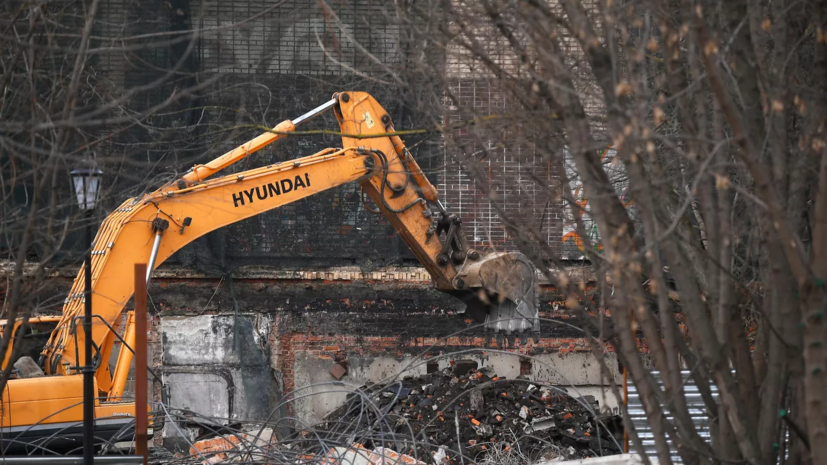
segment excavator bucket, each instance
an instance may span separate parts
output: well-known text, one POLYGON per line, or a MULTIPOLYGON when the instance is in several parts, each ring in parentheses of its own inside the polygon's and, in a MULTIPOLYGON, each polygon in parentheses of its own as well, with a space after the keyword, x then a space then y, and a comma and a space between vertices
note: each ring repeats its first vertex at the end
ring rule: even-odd
POLYGON ((485 324, 486 329, 511 337, 515 333, 531 332, 535 340, 539 332, 539 320, 537 290, 537 280, 534 265, 521 253, 495 253, 483 257, 475 261, 468 260, 464 266, 459 269, 454 281, 454 288, 469 290, 463 294, 457 293, 453 294, 467 305, 466 312, 479 322, 485 324))

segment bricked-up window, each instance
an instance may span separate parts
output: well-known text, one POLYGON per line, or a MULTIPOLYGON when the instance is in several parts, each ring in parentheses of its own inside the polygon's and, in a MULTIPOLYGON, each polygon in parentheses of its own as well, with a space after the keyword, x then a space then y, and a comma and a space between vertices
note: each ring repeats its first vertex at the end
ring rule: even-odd
POLYGON ((437 361, 428 361, 426 365, 426 371, 428 374, 435 373, 440 370, 439 369, 439 365, 437 361))
POLYGON ((520 375, 525 376, 532 376, 532 362, 530 358, 520 358, 520 375))

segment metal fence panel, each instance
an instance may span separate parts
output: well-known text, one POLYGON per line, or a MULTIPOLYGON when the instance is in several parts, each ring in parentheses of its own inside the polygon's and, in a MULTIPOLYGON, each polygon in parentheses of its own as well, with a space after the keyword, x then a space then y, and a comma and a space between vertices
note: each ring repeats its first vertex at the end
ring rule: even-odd
MULTIPOLYGON (((636 450, 635 446, 630 443, 630 453, 644 453, 650 457, 656 458, 655 440, 645 414, 638 390, 633 384, 629 382, 628 389, 628 410, 643 447, 642 451, 636 450)), ((681 373, 686 402, 693 422, 699 435, 708 441, 710 440, 710 421, 706 406, 697 387, 688 370, 683 370, 681 373)), ((670 449, 673 463, 683 463, 675 445, 667 438, 670 449)), ((660 388, 664 387, 660 371, 653 371, 652 375, 660 388)), ((718 394, 717 385, 710 383, 712 396, 717 402, 718 394)), ((673 418, 667 410, 667 420, 671 421, 673 418)))

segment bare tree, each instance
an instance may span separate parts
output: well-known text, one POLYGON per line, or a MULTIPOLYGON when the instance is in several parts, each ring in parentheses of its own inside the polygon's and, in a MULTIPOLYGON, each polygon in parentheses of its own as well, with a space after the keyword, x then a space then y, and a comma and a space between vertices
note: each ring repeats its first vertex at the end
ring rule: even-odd
MULTIPOLYGON (((3 71, 0 100, 0 150, 3 154, 0 175, 3 195, 1 231, 4 257, 14 269, 6 275, 6 293, 3 303, 3 316, 9 321, 29 317, 39 295, 38 286, 42 284, 45 264, 50 262, 70 234, 73 222, 66 219, 66 212, 72 205, 68 181, 68 167, 88 154, 89 149, 78 143, 78 131, 73 123, 86 108, 86 97, 94 85, 89 80, 87 65, 90 38, 98 2, 91 3, 87 12, 75 8, 59 9, 49 5, 24 2, 8 2, 3 4, 2 45, 0 56, 3 71), (52 21, 74 26, 76 31, 71 38, 62 37, 52 21), (30 277, 24 274, 24 267, 34 260, 38 263, 30 277)), ((0 354, 5 354, 10 343, 14 325, 6 324, 0 346, 0 354)), ((10 363, 0 378, 0 384, 4 385, 12 368, 10 363)), ((17 336, 22 336, 26 329, 24 324, 17 336)))
MULTIPOLYGON (((671 463, 667 438, 677 445, 684 462, 827 463, 827 328, 824 317, 827 270, 827 155, 823 78, 827 73, 827 12, 821 3, 792 1, 538 0, 396 0, 383 20, 399 35, 394 62, 371 51, 357 29, 338 20, 336 6, 322 2, 326 25, 338 25, 338 32, 318 31, 315 37, 330 63, 347 71, 346 83, 398 89, 416 115, 433 115, 425 124, 455 156, 455 167, 471 178, 508 234, 491 227, 479 234, 494 248, 512 243, 529 256, 567 296, 567 306, 587 320, 596 346, 611 345, 641 393, 661 463, 671 463), (551 238, 547 211, 568 208, 574 240, 598 271, 600 294, 588 296, 584 285, 566 278, 561 245, 551 238), (690 369, 715 423, 714 441, 707 445, 692 423, 682 386, 681 369, 690 369), (520 160, 519 180, 490 174, 498 157, 520 160), (657 384, 637 351, 640 337, 647 341, 653 365, 663 374, 663 388, 657 384), (341 58, 343 40, 361 59, 341 58), (718 401, 711 396, 711 384, 718 388, 718 401)), ((200 39, 208 48, 227 28, 193 25, 187 1, 173 2, 169 31, 135 35, 127 23, 117 23, 118 34, 95 34, 101 1, 60 3, 17 1, 1 5, 0 166, 2 252, 11 265, 2 311, 8 320, 29 316, 37 308, 47 270, 81 224, 73 214, 67 171, 97 154, 97 163, 110 165, 142 188, 157 182, 154 167, 179 167, 237 133, 226 131, 227 112, 235 129, 260 127, 263 115, 217 109, 221 116, 204 122, 199 97, 212 91, 210 75, 193 62, 192 51, 200 39), (150 66, 140 52, 160 45, 169 51, 170 62, 154 78, 127 89, 100 68, 102 56, 114 56, 133 67, 150 66), (155 98, 140 107, 132 102, 152 92, 155 98), (159 141, 176 141, 175 149, 158 149, 159 141), (27 261, 37 263, 26 278, 27 261)), ((7 324, 0 347, 0 359, 9 345, 12 327, 7 324)), ((265 73, 273 56, 258 57, 255 69, 265 73)), ((630 422, 626 422, 633 442, 641 444, 630 422)))
MULTIPOLYGON (((16 336, 26 335, 29 316, 59 313, 64 299, 51 277, 56 270, 70 274, 76 271, 89 244, 83 243, 81 230, 91 221, 94 225, 126 199, 156 188, 197 163, 210 159, 284 120, 299 115, 335 91, 355 87, 393 94, 391 87, 362 78, 379 65, 354 61, 353 34, 361 41, 376 40, 376 46, 359 48, 386 61, 400 55, 390 31, 355 31, 351 25, 339 31, 328 16, 337 14, 317 3, 296 5, 277 1, 258 10, 228 8, 225 2, 177 0, 170 2, 132 2, 128 4, 107 0, 48 2, 21 0, 0 4, 0 185, 3 195, 0 216, 0 260, 4 265, 0 319, 24 322, 16 336), (94 221, 78 213, 68 172, 91 163, 105 170, 104 190, 94 221), (302 67, 320 69, 332 78, 329 83, 311 76, 285 93, 283 82, 295 83, 302 67), (314 41, 318 38, 332 52, 328 58, 314 41), (279 45, 280 33, 296 41, 279 45)), ((227 258, 228 235, 218 232, 176 255, 178 263, 226 275, 260 257, 227 258)), ((312 152, 311 148, 331 146, 341 136, 317 131, 311 136, 298 136, 279 144, 284 154, 262 153, 232 169, 312 152)), ((0 360, 6 355, 15 325, 7 324, 1 332, 0 360)), ((312 132, 334 118, 330 114, 305 126, 312 132)), ((14 367, 10 362, 0 380, 0 390, 14 367)), ((346 4, 352 17, 359 5, 346 4)), ((22 355, 17 344, 11 361, 22 355)), ((393 227, 379 224, 389 234, 393 227)), ((250 229, 250 222, 235 227, 250 229)))
MULTIPOLYGON (((78 167, 98 166, 110 171, 98 200, 105 204, 99 213, 124 200, 125 186, 153 182, 149 174, 158 162, 143 163, 127 145, 129 131, 146 130, 154 117, 158 118, 212 81, 193 81, 194 74, 181 71, 191 55, 193 31, 173 37, 161 33, 132 36, 132 23, 125 21, 113 24, 109 16, 100 21, 101 10, 110 6, 100 0, 59 3, 23 1, 4 2, 0 8, 0 128, 0 188, 3 194, 0 209, 0 257, 5 266, 1 317, 10 322, 20 319, 22 326, 13 334, 16 325, 6 323, 0 342, 0 360, 5 356, 13 336, 19 341, 28 333, 29 316, 59 310, 65 296, 55 296, 48 277, 56 269, 76 261, 90 245, 81 242, 79 231, 89 222, 99 220, 79 214, 69 172, 78 167), (108 58, 134 59, 144 50, 159 46, 170 47, 179 43, 185 44, 178 56, 160 71, 156 79, 125 90, 108 67, 108 58), (134 98, 148 92, 155 92, 164 96, 152 105, 135 104, 134 98)), ((14 363, 9 363, 0 375, 0 390, 9 377, 14 363)), ((15 344, 12 362, 22 354, 21 344, 15 344)))
MULTIPOLYGON (((640 392, 661 463, 671 463, 668 438, 686 463, 827 463, 827 385, 824 312, 827 269, 827 146, 825 142, 825 95, 819 83, 827 70, 827 10, 818 2, 713 1, 435 0, 423 2, 397 2, 389 18, 399 24, 411 52, 404 69, 387 67, 384 79, 399 82, 420 105, 442 109, 432 121, 448 148, 458 154, 456 164, 483 191, 514 244, 533 259, 567 295, 570 309, 588 319, 597 346, 606 343, 613 347, 640 392), (542 205, 549 202, 569 208, 577 242, 597 269, 602 293, 591 296, 556 270, 564 266, 559 249, 542 230, 542 205), (680 372, 689 368, 715 424, 712 444, 704 442, 689 415, 680 372), (509 206, 515 180, 491 175, 492 159, 502 156, 521 160, 521 209, 509 206), (639 337, 646 340, 653 366, 662 373, 663 387, 658 385, 637 350, 639 337), (717 402, 710 393, 713 383, 719 394, 717 402), (588 234, 593 223, 600 235, 588 234)), ((627 421, 633 443, 641 443, 627 421)))

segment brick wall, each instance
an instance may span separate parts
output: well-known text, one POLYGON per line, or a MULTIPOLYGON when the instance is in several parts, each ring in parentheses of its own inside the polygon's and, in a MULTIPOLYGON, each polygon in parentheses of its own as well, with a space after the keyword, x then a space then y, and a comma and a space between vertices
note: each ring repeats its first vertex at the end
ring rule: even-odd
MULTIPOLYGON (((273 360, 277 360, 276 367, 282 372, 284 392, 291 392, 296 388, 294 367, 296 354, 303 353, 321 359, 330 360, 331 365, 339 360, 346 361, 348 357, 376 357, 380 356, 393 357, 401 357, 425 351, 438 355, 469 349, 479 349, 481 354, 485 355, 485 349, 502 350, 524 355, 536 355, 546 353, 591 353, 588 339, 583 337, 557 338, 541 338, 536 343, 531 340, 521 341, 517 339, 514 345, 506 346, 498 346, 495 340, 480 336, 438 338, 432 337, 419 337, 411 340, 398 336, 373 336, 359 337, 351 335, 339 335, 327 336, 298 333, 290 333, 272 337, 271 341, 274 351, 271 355, 273 360)), ((281 331, 278 319, 274 327, 274 332, 281 331)))
MULTIPOLYGON (((551 286, 541 285, 540 316, 544 319, 538 341, 517 338, 506 347, 460 314, 458 302, 429 287, 426 271, 404 267, 365 271, 354 268, 315 270, 283 270, 275 272, 270 268, 251 269, 237 274, 231 286, 221 279, 183 269, 159 270, 150 286, 149 350, 151 366, 173 386, 173 407, 182 408, 181 397, 188 392, 182 377, 196 378, 216 372, 233 373, 235 406, 229 410, 240 419, 255 412, 265 417, 292 392, 307 388, 308 378, 331 380, 328 370, 336 362, 362 363, 362 377, 373 360, 388 360, 398 364, 389 371, 393 372, 412 359, 423 365, 429 360, 474 357, 491 360, 504 358, 503 351, 519 356, 531 356, 543 360, 563 360, 575 355, 589 360, 589 340, 579 328, 582 322, 567 310, 560 294, 551 286), (169 337, 172 326, 179 337, 169 337), (189 345, 180 332, 193 339, 189 345), (221 324, 203 325, 207 319, 221 324), (203 348, 204 339, 211 341, 203 348)), ((57 297, 68 292, 73 274, 69 270, 48 281, 45 291, 57 297)), ((572 270, 571 280, 590 279, 588 268, 572 270)), ((528 370, 526 357, 517 364, 520 371, 528 370)), ((155 399, 160 399, 160 385, 154 384, 155 399)), ((321 412, 298 403, 304 412, 321 412)), ((647 351, 645 341, 639 341, 641 351, 647 351)), ((346 382, 361 378, 356 374, 346 382)), ((595 290, 587 284, 586 293, 595 290)), ((220 411, 228 407, 216 404, 220 411)))

